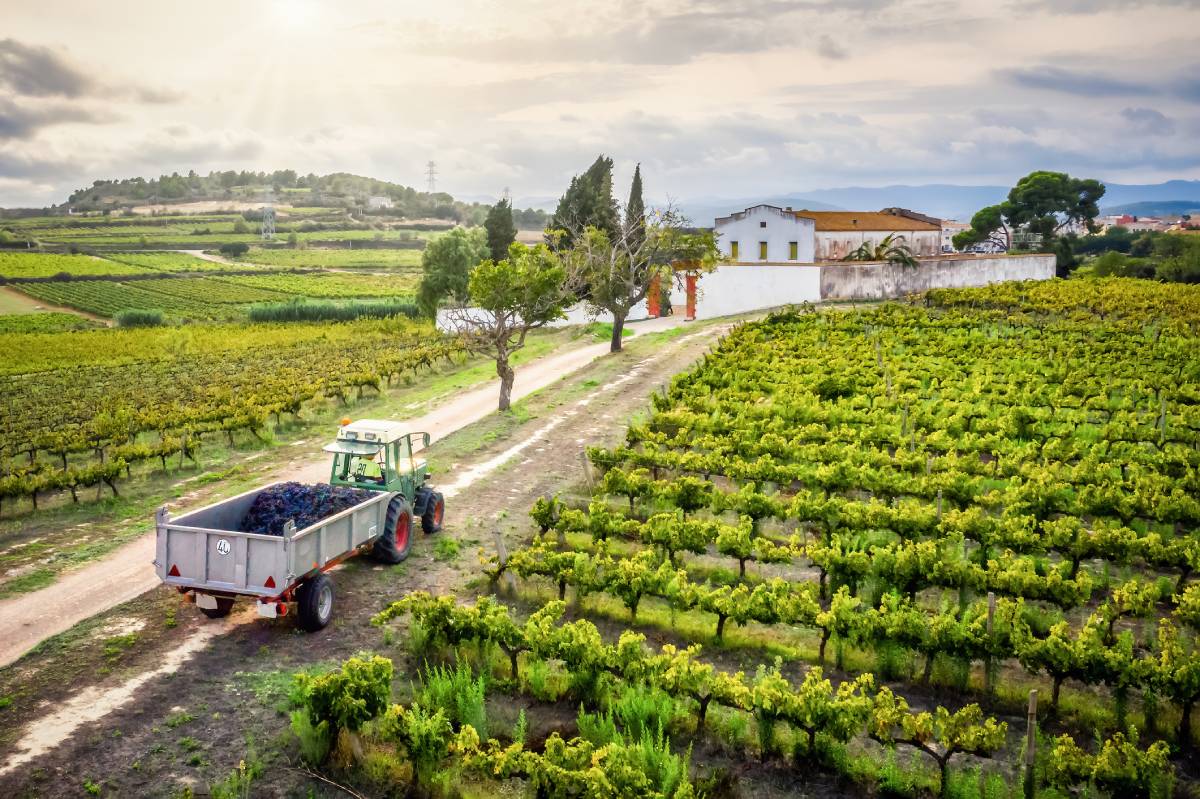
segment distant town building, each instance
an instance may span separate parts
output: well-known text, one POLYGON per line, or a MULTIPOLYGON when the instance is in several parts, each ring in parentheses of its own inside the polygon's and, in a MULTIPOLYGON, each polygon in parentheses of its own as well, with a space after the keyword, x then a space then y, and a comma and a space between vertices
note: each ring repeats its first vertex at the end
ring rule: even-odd
POLYGON ((941 251, 944 253, 949 253, 957 251, 953 243, 954 236, 961 232, 972 229, 970 223, 962 222, 954 220, 941 220, 941 251))
POLYGON ((876 245, 889 236, 902 241, 917 256, 934 256, 942 251, 942 229, 940 220, 903 209, 886 209, 877 212, 796 210, 763 204, 717 219, 714 224, 720 250, 725 257, 738 263, 806 263, 840 260, 864 244, 876 245))
POLYGON ((390 209, 394 207, 392 201, 389 197, 383 196, 371 196, 368 200, 368 209, 373 210, 390 209))

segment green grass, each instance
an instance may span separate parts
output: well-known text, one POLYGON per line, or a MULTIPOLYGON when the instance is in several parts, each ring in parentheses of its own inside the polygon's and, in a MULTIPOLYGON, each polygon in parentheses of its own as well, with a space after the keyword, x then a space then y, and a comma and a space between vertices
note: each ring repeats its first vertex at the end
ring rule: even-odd
POLYGON ((0 585, 0 598, 5 598, 19 594, 35 591, 45 587, 53 583, 56 576, 56 571, 45 567, 41 567, 6 581, 0 585))

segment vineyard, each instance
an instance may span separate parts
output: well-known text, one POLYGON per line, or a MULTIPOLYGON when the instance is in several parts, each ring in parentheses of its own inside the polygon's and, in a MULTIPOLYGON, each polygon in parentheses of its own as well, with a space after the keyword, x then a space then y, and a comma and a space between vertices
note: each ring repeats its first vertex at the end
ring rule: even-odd
POLYGON ((226 271, 234 267, 219 262, 197 257, 189 254, 176 252, 149 252, 141 253, 119 252, 106 254, 105 258, 112 261, 132 265, 159 272, 172 273, 205 272, 226 271))
POLYGON ((421 261, 421 251, 417 249, 386 249, 382 250, 340 249, 267 249, 255 248, 239 257, 239 261, 251 264, 289 268, 370 269, 388 270, 395 269, 419 269, 421 261))
MULTIPOLYGON (((197 296, 185 286, 168 294, 160 289, 171 287, 173 281, 163 279, 125 283, 103 280, 27 283, 19 285, 22 292, 42 301, 71 307, 103 317, 112 317, 123 311, 136 309, 145 310, 160 310, 173 318, 213 319, 232 317, 237 310, 212 301, 204 296, 197 296), (148 286, 154 286, 160 290, 153 290, 148 286)), ((179 283, 193 283, 193 279, 179 279, 179 283)))
POLYGON ((36 508, 40 497, 68 491, 75 500, 81 487, 105 484, 115 494, 117 480, 129 476, 134 465, 144 462, 167 469, 169 457, 185 463, 211 434, 231 438, 239 431, 265 438, 269 424, 299 413, 308 401, 323 397, 345 402, 367 390, 380 391, 398 377, 433 365, 460 352, 457 343, 439 336, 427 326, 397 319, 341 324, 249 325, 212 325, 187 329, 97 330, 58 334, 4 334, 1 370, 6 380, 0 446, 4 467, 0 475, 0 499, 4 510, 13 510, 20 499, 36 508))
POLYGON ((229 283, 275 293, 273 300, 282 299, 281 294, 330 299, 411 296, 415 293, 418 275, 390 275, 384 276, 318 272, 305 274, 282 274, 229 277, 223 279, 229 283))
POLYGON ((44 312, 38 313, 0 315, 0 334, 13 333, 50 333, 91 328, 101 324, 83 318, 75 314, 55 312, 44 312))
POLYGON ((1177 779, 1176 756, 1190 749, 1200 682, 1200 583, 1191 582, 1200 560, 1200 349, 1197 345, 1198 288, 1117 280, 934 291, 914 305, 844 313, 782 313, 736 329, 692 371, 676 377, 616 448, 588 450, 590 495, 541 499, 530 512, 537 528, 519 549, 481 557, 490 586, 509 601, 412 595, 388 607, 375 622, 409 619, 412 652, 427 665, 411 706, 377 704, 352 720, 330 713, 393 668, 388 660, 352 660, 318 686, 306 681, 308 710, 292 717, 310 762, 347 761, 342 731, 368 730, 369 746, 405 749, 418 783, 443 792, 451 771, 488 779, 522 776, 548 796, 720 796, 729 776, 708 767, 731 761, 748 796, 759 778, 736 763, 757 757, 771 773, 824 771, 846 781, 851 794, 971 796, 1169 796, 1177 779), (515 695, 521 704, 567 699, 580 710, 571 732, 530 743, 522 728, 494 730, 483 701, 488 693, 515 695), (1027 692, 1040 692, 1035 764, 1024 766, 1027 692))
POLYGON ((17 253, 0 251, 0 278, 7 279, 49 278, 62 274, 74 276, 98 276, 149 274, 153 271, 138 265, 105 260, 86 255, 73 255, 42 253, 17 253))

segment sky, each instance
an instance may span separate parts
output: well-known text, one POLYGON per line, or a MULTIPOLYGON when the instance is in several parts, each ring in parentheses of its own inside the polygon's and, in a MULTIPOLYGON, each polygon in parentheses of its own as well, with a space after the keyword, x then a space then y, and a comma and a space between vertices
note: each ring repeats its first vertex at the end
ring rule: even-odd
POLYGON ((427 160, 438 163, 438 188, 458 196, 554 197, 601 152, 613 157, 622 183, 641 162, 648 197, 685 199, 774 195, 841 186, 940 183, 1008 185, 1033 169, 1053 169, 1125 184, 1200 177, 1200 0, 983 0, 957 3, 940 0, 559 0, 555 1, 265 0, 258 2, 0 0, 0 207, 55 204, 96 179, 233 169, 352 172, 423 188, 427 160))

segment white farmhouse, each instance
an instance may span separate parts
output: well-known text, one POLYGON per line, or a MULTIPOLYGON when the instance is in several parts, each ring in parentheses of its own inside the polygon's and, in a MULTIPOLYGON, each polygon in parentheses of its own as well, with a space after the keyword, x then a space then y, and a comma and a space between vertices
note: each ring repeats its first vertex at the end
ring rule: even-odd
POLYGON ((941 221, 903 209, 888 209, 878 212, 793 210, 763 204, 715 220, 715 229, 721 254, 735 263, 809 263, 840 260, 865 243, 876 245, 889 236, 904 242, 916 256, 935 256, 942 252, 942 228, 941 221))
POLYGON ((386 196, 372 196, 368 198, 368 205, 369 209, 374 210, 391 209, 393 206, 392 200, 386 196))
POLYGON ((790 208, 782 209, 774 206, 763 204, 717 219, 714 225, 721 254, 735 262, 751 262, 784 263, 789 262, 810 263, 815 260, 814 252, 815 240, 813 219, 799 216, 790 208))

